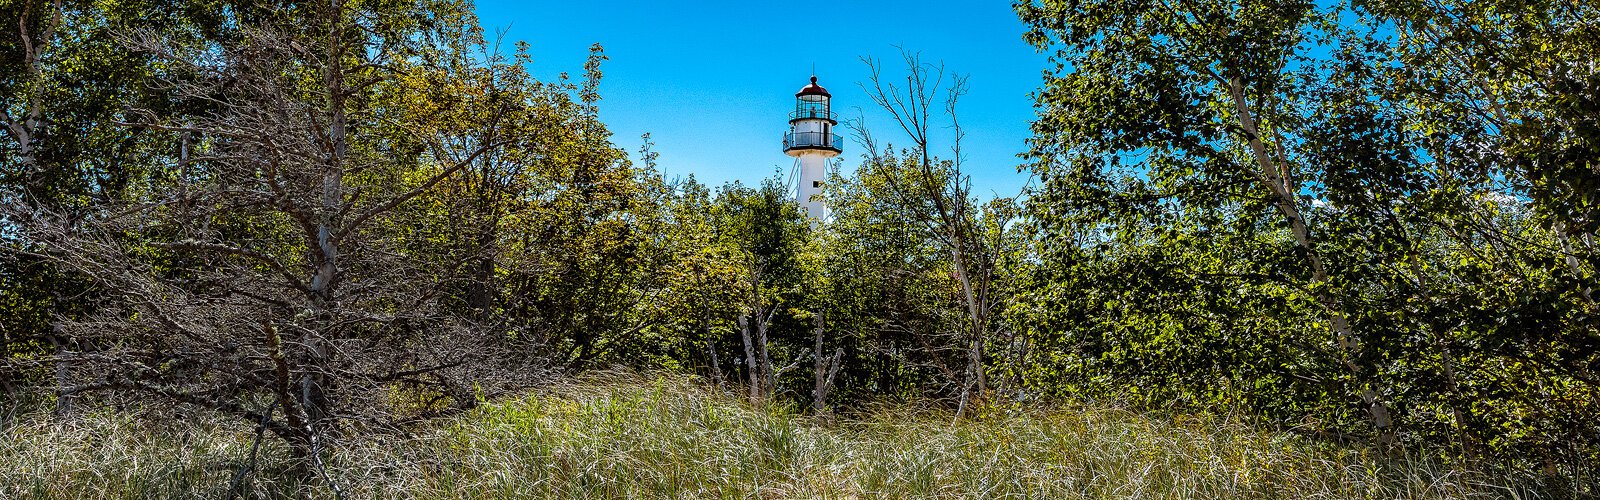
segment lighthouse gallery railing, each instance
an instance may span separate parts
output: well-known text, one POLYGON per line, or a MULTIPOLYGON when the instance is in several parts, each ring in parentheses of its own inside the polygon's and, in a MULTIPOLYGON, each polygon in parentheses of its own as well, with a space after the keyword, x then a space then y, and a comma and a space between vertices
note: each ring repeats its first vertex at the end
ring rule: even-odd
POLYGON ((809 147, 833 149, 842 152, 843 140, 839 134, 816 132, 790 132, 784 134, 783 141, 784 150, 809 147))
POLYGON ((797 109, 789 114, 791 119, 827 119, 837 122, 837 115, 824 107, 812 106, 798 106, 797 109))

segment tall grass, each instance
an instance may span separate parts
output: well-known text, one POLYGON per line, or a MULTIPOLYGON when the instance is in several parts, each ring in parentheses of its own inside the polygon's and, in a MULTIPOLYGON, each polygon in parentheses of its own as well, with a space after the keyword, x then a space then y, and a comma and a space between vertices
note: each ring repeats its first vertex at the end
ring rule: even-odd
MULTIPOLYGON (((1293 436, 1203 419, 1154 419, 1122 411, 1086 408, 1000 412, 954 423, 946 413, 912 408, 887 409, 860 419, 824 424, 783 407, 753 407, 682 378, 590 382, 547 393, 492 403, 469 414, 414 429, 412 435, 367 439, 333 451, 328 476, 348 497, 481 498, 998 498, 1408 498, 1535 497, 1535 491, 1490 477, 1414 459, 1380 459, 1355 450, 1314 443, 1293 436)), ((0 498, 220 497, 228 494, 254 438, 249 428, 204 421, 155 426, 127 417, 93 413, 66 424, 35 416, 12 419, 0 431, 0 498)), ((245 496, 331 496, 325 484, 300 485, 282 478, 283 451, 270 443, 263 448, 262 469, 237 481, 245 496)))

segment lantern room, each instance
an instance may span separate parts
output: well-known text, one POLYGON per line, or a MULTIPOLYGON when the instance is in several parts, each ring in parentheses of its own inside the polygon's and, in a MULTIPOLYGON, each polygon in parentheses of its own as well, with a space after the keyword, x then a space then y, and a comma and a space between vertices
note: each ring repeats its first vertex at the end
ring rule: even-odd
POLYGON ((794 110, 790 114, 790 131, 784 135, 784 150, 787 155, 798 157, 808 154, 819 154, 829 157, 835 156, 842 152, 842 138, 832 130, 839 125, 835 115, 831 110, 831 96, 826 89, 818 84, 816 76, 812 76, 809 83, 795 94, 796 98, 794 110))

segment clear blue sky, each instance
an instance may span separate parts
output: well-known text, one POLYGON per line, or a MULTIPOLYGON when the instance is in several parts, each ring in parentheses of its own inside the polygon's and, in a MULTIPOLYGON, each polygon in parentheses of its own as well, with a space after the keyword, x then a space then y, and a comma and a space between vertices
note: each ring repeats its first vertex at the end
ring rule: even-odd
MULTIPOLYGON (((814 65, 820 83, 833 94, 834 110, 844 118, 862 112, 869 130, 900 145, 907 142, 888 116, 873 108, 861 86, 869 75, 861 56, 883 59, 886 77, 904 79, 896 44, 921 53, 926 61, 943 62, 949 70, 969 75, 970 90, 959 111, 968 136, 964 144, 976 194, 1014 194, 1028 178, 1017 170, 1034 113, 1029 94, 1039 87, 1047 59, 1020 40, 1024 29, 1006 1, 925 1, 839 2, 746 0, 742 1, 528 1, 480 0, 476 10, 488 34, 506 28, 506 43, 520 39, 531 44, 534 75, 547 80, 564 71, 579 77, 589 44, 601 43, 610 59, 603 68, 601 116, 614 133, 613 142, 633 152, 639 148, 641 133, 650 132, 669 178, 691 173, 712 187, 735 179, 753 183, 781 168, 786 173, 793 161, 781 152, 780 140, 796 91, 806 83, 814 65)), ((849 171, 861 162, 861 147, 852 141, 846 147, 843 168, 849 171)))

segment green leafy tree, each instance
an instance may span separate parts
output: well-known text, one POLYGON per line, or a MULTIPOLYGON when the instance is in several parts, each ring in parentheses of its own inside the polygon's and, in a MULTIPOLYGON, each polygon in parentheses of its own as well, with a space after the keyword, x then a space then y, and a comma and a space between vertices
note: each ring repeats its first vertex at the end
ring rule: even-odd
POLYGON ((720 237, 721 231, 717 224, 718 201, 707 188, 691 177, 674 184, 666 216, 668 226, 661 235, 672 260, 663 270, 665 287, 654 312, 666 328, 662 335, 677 339, 669 357, 680 367, 706 374, 720 388, 729 381, 729 372, 738 370, 733 361, 739 349, 733 338, 746 284, 740 252, 733 242, 720 237))
POLYGON ((1436 180, 1417 204, 1429 212, 1428 226, 1438 258, 1426 283, 1432 320, 1449 332, 1448 343, 1432 350, 1458 359, 1440 371, 1450 390, 1429 394, 1431 401, 1447 401, 1453 416, 1434 425, 1438 433, 1453 433, 1469 455, 1491 455, 1522 466, 1536 465, 1546 473, 1579 471, 1556 465, 1595 461, 1598 434, 1592 426, 1569 416, 1594 414, 1600 382, 1595 375, 1597 344, 1595 314, 1597 199, 1597 87, 1600 70, 1592 63, 1600 49, 1592 19, 1600 12, 1593 4, 1553 2, 1378 2, 1360 3, 1375 19, 1393 26, 1393 66, 1385 71, 1384 99, 1404 104, 1398 113, 1417 137, 1410 147, 1423 153, 1417 167, 1436 180))
POLYGON ((1517 468, 1538 464, 1547 474, 1594 453, 1593 429, 1563 416, 1592 413, 1594 385, 1586 380, 1594 328, 1587 295, 1593 269, 1584 252, 1588 172, 1585 99, 1595 69, 1580 62, 1594 48, 1580 37, 1587 6, 1551 3, 1481 4, 1374 2, 1352 4, 1200 2, 1087 3, 1018 2, 1016 11, 1032 28, 1027 39, 1060 63, 1039 96, 1031 159, 1042 184, 1029 211, 1041 244, 1030 329, 1042 390, 1138 401, 1144 404, 1243 407, 1278 422, 1331 433, 1363 432, 1383 444, 1438 445, 1472 457, 1489 451, 1517 468))
MULTIPOLYGON (((1039 101, 1042 117, 1036 126, 1035 169, 1044 182, 1039 217, 1048 235, 1075 231, 1084 244, 1051 250, 1060 265, 1112 255, 1106 265, 1132 268, 1139 290, 1128 297, 1156 323, 1140 325, 1134 335, 1167 331, 1126 349, 1142 358, 1169 349, 1196 349, 1195 334, 1226 342, 1248 327, 1232 325, 1234 307, 1247 311, 1272 307, 1250 303, 1265 295, 1287 304, 1262 331, 1273 338, 1247 340, 1233 347, 1194 350, 1193 355, 1170 358, 1199 363, 1241 363, 1257 354, 1251 345, 1294 346, 1296 351, 1275 357, 1283 378, 1310 377, 1325 389, 1358 396, 1373 430, 1384 442, 1394 441, 1394 427, 1389 390, 1379 372, 1384 361, 1380 333, 1352 322, 1364 313, 1356 294, 1368 277, 1365 269, 1346 267, 1326 240, 1341 235, 1329 224, 1319 228, 1313 200, 1388 202, 1368 197, 1360 184, 1334 185, 1339 169, 1323 160, 1346 160, 1359 167, 1397 168, 1324 153, 1315 141, 1319 82, 1337 70, 1306 55, 1321 34, 1329 44, 1341 39, 1320 30, 1335 22, 1309 2, 1151 2, 1124 4, 1020 3, 1016 10, 1033 28, 1027 38, 1039 48, 1055 48, 1054 58, 1070 69, 1049 78, 1039 101), (1186 296, 1206 297, 1213 303, 1162 311, 1159 302, 1186 296), (1305 363, 1342 365, 1344 373, 1333 379, 1322 366, 1295 373, 1305 363), (1246 294, 1202 292, 1219 285, 1223 288, 1252 287, 1246 294), (1320 320, 1320 328, 1294 325, 1308 317, 1320 320), (1238 358, 1204 359, 1213 353, 1238 354, 1238 358)), ((1352 125, 1380 135, 1384 123, 1369 121, 1352 125)), ((1231 384, 1270 379, 1254 373, 1231 384)), ((1103 305, 1126 310, 1113 301, 1103 305)))

